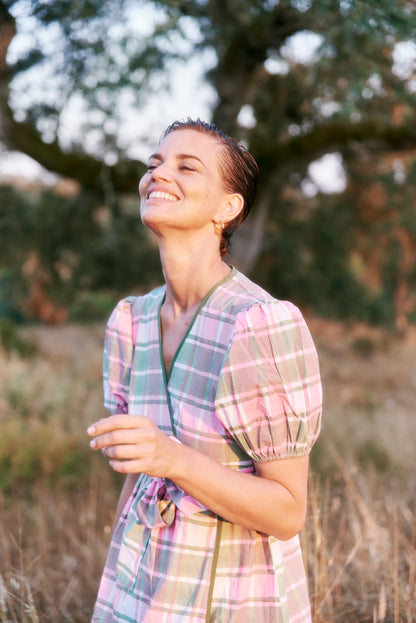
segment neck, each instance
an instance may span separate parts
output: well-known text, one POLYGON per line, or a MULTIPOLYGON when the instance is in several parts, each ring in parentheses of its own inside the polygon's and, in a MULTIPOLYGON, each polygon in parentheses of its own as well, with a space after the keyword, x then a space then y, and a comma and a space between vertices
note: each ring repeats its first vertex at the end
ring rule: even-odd
POLYGON ((193 249, 182 249, 181 245, 161 244, 160 251, 162 266, 166 284, 166 296, 165 303, 178 313, 183 313, 198 305, 214 285, 223 279, 229 274, 231 269, 220 257, 218 248, 205 248, 199 245, 193 249))

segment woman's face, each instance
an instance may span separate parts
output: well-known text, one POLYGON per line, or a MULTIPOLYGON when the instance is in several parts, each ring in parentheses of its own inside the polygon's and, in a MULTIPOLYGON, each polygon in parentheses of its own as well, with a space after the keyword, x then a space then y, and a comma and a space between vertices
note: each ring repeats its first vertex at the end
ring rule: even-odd
POLYGON ((139 186, 141 205, 141 217, 144 224, 156 232, 165 227, 187 230, 198 230, 209 227, 214 232, 212 222, 221 220, 220 211, 227 197, 219 170, 222 145, 215 138, 192 129, 179 129, 168 134, 154 154, 150 157, 147 171, 141 180, 139 186))

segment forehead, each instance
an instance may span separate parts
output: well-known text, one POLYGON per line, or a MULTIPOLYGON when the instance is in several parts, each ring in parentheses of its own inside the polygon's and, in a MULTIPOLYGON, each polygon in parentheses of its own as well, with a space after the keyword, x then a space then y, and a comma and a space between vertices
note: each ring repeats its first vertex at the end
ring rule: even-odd
POLYGON ((194 154, 204 161, 218 160, 222 150, 222 144, 216 137, 190 128, 176 129, 170 133, 164 138, 159 147, 159 152, 167 151, 179 154, 185 153, 190 155, 194 154))

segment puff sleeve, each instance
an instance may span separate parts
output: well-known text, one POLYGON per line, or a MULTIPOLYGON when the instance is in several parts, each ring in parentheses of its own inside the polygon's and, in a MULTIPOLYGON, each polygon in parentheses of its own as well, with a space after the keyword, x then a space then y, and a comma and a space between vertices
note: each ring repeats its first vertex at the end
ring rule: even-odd
POLYGON ((112 414, 128 412, 129 389, 133 351, 131 306, 133 298, 128 298, 119 302, 108 320, 105 337, 103 363, 103 375, 104 405, 112 414))
POLYGON ((308 454, 320 431, 322 396, 318 358, 313 341, 300 311, 292 303, 277 301, 263 304, 257 304, 237 315, 233 338, 220 378, 216 399, 216 412, 223 424, 240 447, 256 462, 263 462, 308 454))

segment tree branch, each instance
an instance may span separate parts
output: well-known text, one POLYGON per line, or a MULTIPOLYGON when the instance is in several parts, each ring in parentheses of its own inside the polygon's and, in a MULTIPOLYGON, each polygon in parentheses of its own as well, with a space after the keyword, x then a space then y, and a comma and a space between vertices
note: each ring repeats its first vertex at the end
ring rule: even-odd
POLYGON ((136 190, 139 178, 144 171, 144 164, 136 160, 126 160, 120 161, 110 167, 102 161, 84 152, 65 152, 60 146, 57 140, 50 143, 44 141, 32 123, 28 122, 17 122, 14 118, 11 110, 7 103, 0 101, 0 111, 2 119, 2 138, 9 149, 20 151, 31 157, 48 170, 63 176, 75 179, 85 188, 90 188, 99 192, 103 192, 102 173, 105 169, 115 191, 124 192, 131 192, 136 190))
POLYGON ((82 152, 65 152, 60 146, 57 140, 50 143, 44 141, 34 125, 30 121, 19 122, 14 119, 13 113, 8 103, 9 93, 9 80, 12 74, 9 70, 6 59, 8 47, 16 33, 15 19, 0 5, 0 138, 9 149, 20 151, 31 157, 48 170, 64 176, 73 178, 79 181, 82 186, 104 193, 103 182, 104 177, 111 183, 115 191, 124 192, 135 191, 140 176, 144 169, 143 162, 132 160, 121 161, 110 167, 100 160, 82 152), (103 177, 103 170, 108 175, 103 177))
POLYGON ((359 123, 346 123, 342 120, 338 120, 319 125, 307 133, 293 138, 285 142, 264 144, 264 138, 258 146, 254 137, 250 145, 251 150, 258 158, 261 170, 266 174, 274 173, 279 166, 290 167, 292 163, 307 162, 319 157, 324 154, 336 150, 344 151, 347 145, 358 143, 372 150, 389 148, 395 150, 412 148, 416 147, 416 123, 411 123, 401 126, 381 122, 372 118, 359 123))

